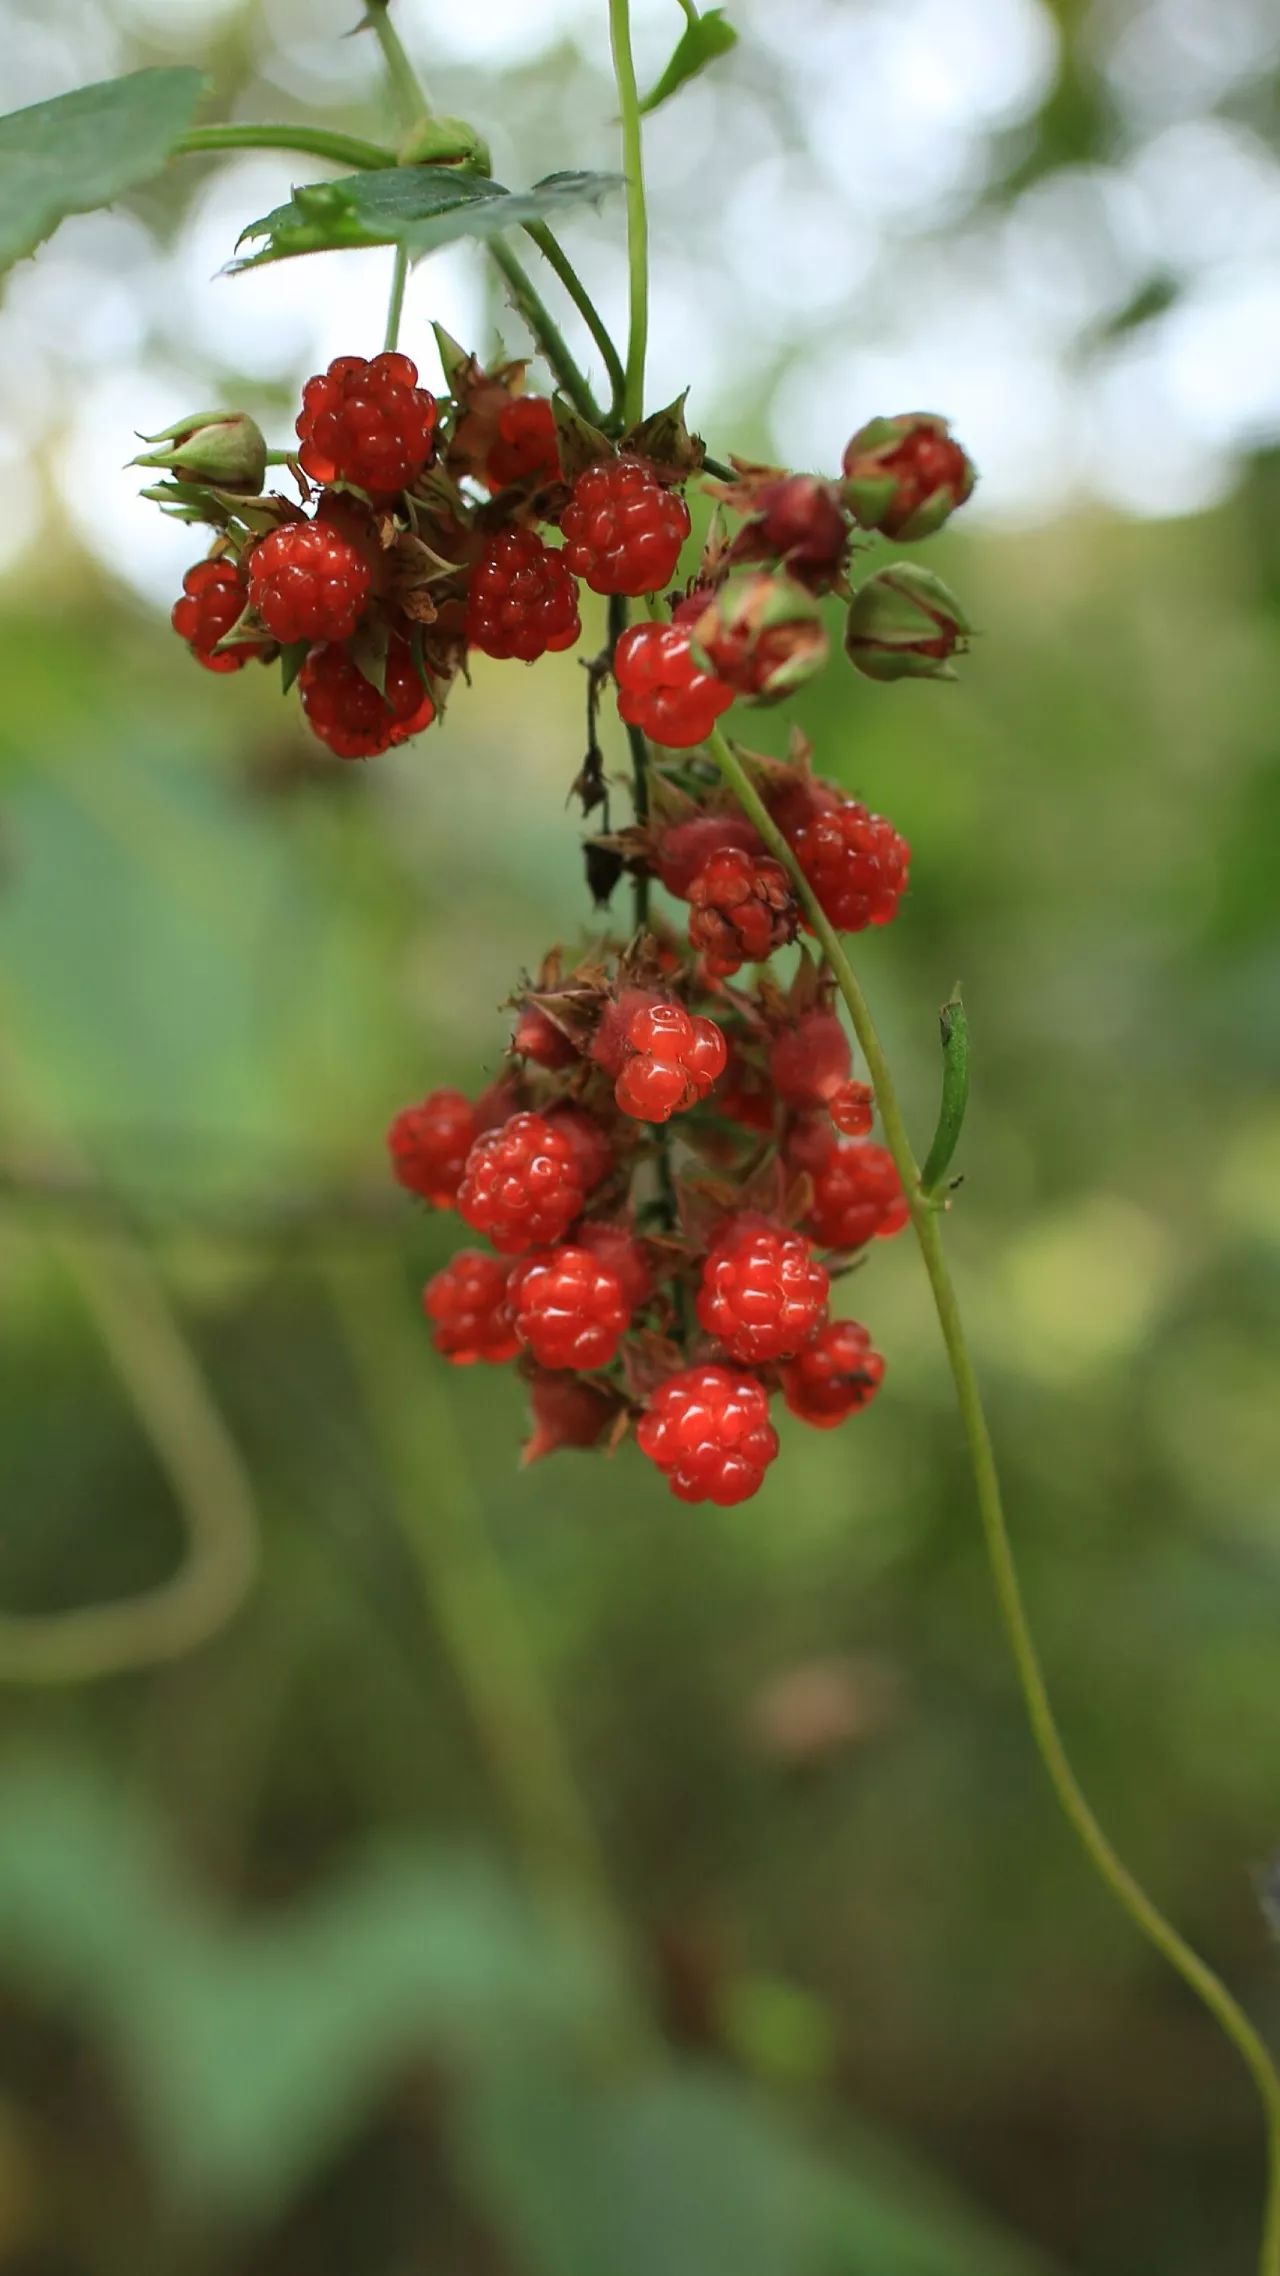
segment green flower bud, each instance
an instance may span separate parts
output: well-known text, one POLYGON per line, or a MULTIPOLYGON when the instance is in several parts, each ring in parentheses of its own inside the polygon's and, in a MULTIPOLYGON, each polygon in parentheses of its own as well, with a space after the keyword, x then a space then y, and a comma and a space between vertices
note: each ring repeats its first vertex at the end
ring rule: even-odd
POLYGON ((242 491, 255 496, 261 489, 267 466, 267 445, 258 424, 246 413, 217 411, 191 415, 157 434, 140 438, 147 442, 169 444, 167 449, 153 450, 134 459, 131 464, 176 471, 190 480, 222 490, 242 491))
POLYGON ((784 574, 746 569, 732 574, 713 592, 702 597, 701 608, 693 596, 676 613, 690 622, 694 662, 747 699, 770 703, 794 692, 819 670, 827 658, 827 640, 818 605, 804 588, 784 574))
POLYGON ((843 459, 845 505, 859 526, 901 540, 917 540, 931 536, 970 495, 976 479, 975 469, 941 417, 927 412, 873 419, 849 440, 843 459))
POLYGON ((938 577, 914 564, 897 563, 874 574, 859 588, 849 607, 845 638, 846 651, 858 671, 876 680, 891 681, 909 677, 955 679, 949 658, 965 649, 971 627, 954 595, 938 577))

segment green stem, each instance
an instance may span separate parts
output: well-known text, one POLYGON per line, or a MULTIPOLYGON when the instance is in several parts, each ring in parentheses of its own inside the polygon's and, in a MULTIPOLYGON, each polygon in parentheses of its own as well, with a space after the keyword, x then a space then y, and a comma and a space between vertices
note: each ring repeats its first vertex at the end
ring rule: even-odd
POLYGON ((398 342, 410 258, 405 247, 396 248, 384 340, 384 351, 394 350, 398 342))
POLYGON ((708 745, 719 769, 767 846, 790 874, 846 1004, 874 1086, 885 1137, 901 1177, 934 1300, 964 1430, 996 1598, 1033 1739, 1058 1803, 1098 1874, 1141 1933, 1210 2012, 1249 2070, 1261 2099, 1267 2127, 1268 2185, 1259 2276, 1280 2276, 1280 2075, 1260 2034, 1221 1979, 1172 1926, 1118 1855, 1095 1815, 1073 1770, 1051 1705, 1017 1573, 988 1425, 942 1242, 940 1215, 923 1190, 890 1070, 866 1000, 840 938, 823 911, 786 838, 777 827, 733 746, 715 729, 708 745))
MULTIPOLYGON (((626 723, 625 728, 631 763, 631 783, 633 812, 636 823, 642 825, 647 821, 650 809, 649 780, 649 755, 646 737, 639 728, 626 723)), ((650 902, 650 879, 647 870, 637 870, 632 880, 633 920, 635 931, 643 930, 648 925, 650 902)), ((610 596, 607 615, 608 654, 611 660, 628 623, 629 611, 626 597, 610 596)))
POLYGON ((501 239, 493 238, 488 243, 489 254, 505 279, 513 304, 529 329, 558 382, 583 418, 599 427, 602 415, 588 384, 576 362, 555 319, 551 316, 519 259, 501 239))
POLYGON ((367 23, 373 31, 381 49, 394 104, 405 127, 412 127, 433 111, 430 98, 405 49, 391 20, 388 0, 369 0, 367 23))
POLYGON ((616 347, 600 313, 576 269, 551 229, 543 222, 525 224, 526 232, 561 281, 587 326, 603 360, 611 384, 614 412, 621 410, 626 384, 624 368, 616 347))
POLYGON ((383 146, 339 132, 298 124, 263 124, 241 125, 223 124, 191 129, 172 144, 171 156, 223 151, 283 149, 307 154, 358 170, 389 169, 397 164, 395 153, 383 146))
POLYGON ((611 45, 620 112, 627 209, 630 318, 623 410, 626 425, 634 425, 643 416, 648 329, 648 228, 643 162, 643 142, 640 100, 631 46, 629 0, 609 0, 611 45))

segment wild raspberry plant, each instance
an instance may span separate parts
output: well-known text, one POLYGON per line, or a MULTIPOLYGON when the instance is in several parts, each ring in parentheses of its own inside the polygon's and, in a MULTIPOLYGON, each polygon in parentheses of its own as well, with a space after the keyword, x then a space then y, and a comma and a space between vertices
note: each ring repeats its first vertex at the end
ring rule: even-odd
MULTIPOLYGON (((1252 2074, 1266 2112, 1270 2175, 1259 2270, 1280 2276, 1280 2076, 1262 2039, 1225 1986, 1167 1922, 1118 1857, 1077 1785, 1047 1696, 1016 1573, 986 1421, 941 1237, 969 1079, 967 1025, 958 997, 943 1008, 943 1106, 921 1167, 845 936, 895 919, 908 884, 909 850, 891 823, 818 774, 798 737, 786 762, 759 757, 718 723, 737 707, 779 703, 825 668, 837 608, 848 662, 872 680, 951 679, 970 627, 955 595, 914 558, 866 567, 872 539, 918 545, 970 496, 975 471, 941 415, 905 410, 861 420, 835 473, 711 459, 677 406, 647 404, 648 251, 641 111, 625 0, 607 3, 622 125, 631 314, 625 355, 615 344, 550 224, 575 196, 602 194, 608 181, 562 173, 516 197, 488 178, 485 142, 468 123, 434 116, 381 0, 370 3, 398 121, 394 146, 315 126, 189 126, 199 76, 160 71, 76 93, 113 128, 109 165, 84 133, 40 182, 25 251, 59 218, 145 179, 170 153, 283 146, 350 169, 247 230, 247 265, 351 243, 396 245, 388 330, 304 381, 293 439, 273 451, 242 411, 178 419, 139 461, 165 477, 147 495, 212 538, 185 576, 172 621, 201 667, 224 678, 277 659, 312 731, 340 760, 368 759, 443 723, 471 651, 526 666, 578 639, 581 585, 608 598, 608 644, 588 668, 589 753, 579 781, 588 813, 605 800, 596 714, 610 680, 630 754, 634 821, 588 839, 588 876, 605 902, 626 872, 633 906, 576 955, 554 947, 515 997, 509 1074, 477 1102, 440 1090, 398 1114, 388 1136, 394 1176, 432 1208, 453 1207, 489 1247, 463 1246, 423 1295, 433 1341, 446 1361, 518 1366, 534 1416, 527 1458, 574 1446, 603 1458, 629 1436, 684 1501, 745 1502, 778 1456, 777 1406, 815 1429, 845 1428, 877 1393, 885 1368, 867 1326, 830 1312, 831 1291, 852 1256, 911 1225, 926 1268, 957 1395, 996 1592, 1035 1742, 1061 1806, 1110 1891, 1229 2035, 1252 2074), (550 397, 533 390, 524 359, 491 369, 437 330, 442 386, 423 381, 426 341, 400 346, 399 321, 409 260, 440 242, 480 236, 556 385, 550 397), (602 405, 510 240, 524 228, 583 320, 611 391, 602 405), (690 494, 714 507, 706 542, 690 557, 690 494), (688 910, 688 933, 650 906, 654 883, 688 910), (786 984, 767 966, 803 931, 786 984), (856 1071, 835 1001, 846 1008, 864 1067, 856 1071)), ((686 31, 659 88, 664 100, 720 49, 685 0, 686 31)), ((57 103, 36 107, 35 148, 58 136, 57 103)))

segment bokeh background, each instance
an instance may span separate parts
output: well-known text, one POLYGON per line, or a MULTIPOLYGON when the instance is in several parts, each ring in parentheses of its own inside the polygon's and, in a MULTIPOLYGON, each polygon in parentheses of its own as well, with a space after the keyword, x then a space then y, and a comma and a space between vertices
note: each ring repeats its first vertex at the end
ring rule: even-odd
MULTIPOLYGON (((263 156, 185 160, 123 207, 66 224, 0 303, 0 2261, 23 2276, 931 2276, 1235 2276, 1251 2264, 1260 2184, 1259 2124, 1238 2060, 1097 1890, 1049 1801, 1000 1646, 936 1327, 910 1240, 884 1245, 849 1293, 889 1360, 878 1404, 830 1439, 792 1426, 764 1492, 740 1511, 679 1508, 631 1453, 515 1467, 524 1418, 514 1378, 433 1367, 415 1306, 453 1236, 388 1189, 380 1137, 392 1109, 437 1082, 479 1087, 500 1066, 512 980, 587 918, 569 786, 584 740, 577 664, 481 667, 441 734, 357 770, 317 757, 266 675, 202 676, 166 628, 192 539, 136 500, 131 437, 219 399, 247 404, 283 443, 302 378, 379 337, 390 254, 324 256, 222 278, 239 227, 324 167, 263 156)), ((877 689, 834 673, 802 708, 822 768, 890 815, 915 847, 910 902, 858 955, 922 1142, 938 1086, 935 1006, 963 978, 977 1063, 950 1242, 986 1384, 1031 1605, 1066 1731, 1103 1821, 1276 2037, 1280 1980, 1258 1884, 1280 1832, 1276 1510, 1280 717, 1280 24, 1269 0, 735 0, 741 45, 651 123, 656 401, 684 387, 711 447, 827 469, 866 416, 925 403, 950 413, 984 473, 963 523, 929 552, 983 628, 959 686, 877 689)), ((5 0, 5 101, 16 106, 144 62, 203 64, 211 118, 305 117, 379 133, 377 53, 344 0, 5 0)), ((604 9, 593 0, 402 0, 397 16, 440 106, 488 132, 500 180, 615 162, 604 9)), ((481 349, 523 346, 477 251, 448 250, 413 275, 403 344, 434 372, 429 318, 481 349)), ((621 320, 621 212, 609 205, 564 232, 610 316, 621 320)), ((654 77, 680 26, 674 0, 636 0, 642 77, 654 77)))

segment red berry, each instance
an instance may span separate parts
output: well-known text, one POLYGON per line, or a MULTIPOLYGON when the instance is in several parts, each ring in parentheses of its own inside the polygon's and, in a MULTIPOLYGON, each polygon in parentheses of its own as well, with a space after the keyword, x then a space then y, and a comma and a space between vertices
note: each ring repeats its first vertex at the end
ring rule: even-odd
POLYGON ((489 449, 485 463, 485 478, 492 491, 523 484, 539 486, 555 482, 561 474, 556 420, 550 403, 542 397, 515 397, 503 407, 497 418, 497 437, 489 449))
POLYGON ((457 1089, 443 1088, 431 1092, 420 1102, 402 1110, 394 1117, 386 1136, 394 1175, 402 1186, 440 1209, 454 1204, 468 1154, 477 1134, 477 1119, 471 1102, 457 1089))
POLYGON ((248 556, 249 597, 257 617, 278 642, 344 641, 354 633, 369 602, 373 579, 373 547, 359 544, 350 532, 321 513, 311 522, 286 523, 257 540, 248 556))
POLYGON ((809 1340, 825 1315, 830 1280, 801 1234, 783 1230, 746 1213, 730 1222, 705 1259, 696 1308, 699 1324, 722 1343, 734 1358, 758 1365, 794 1356, 809 1340))
POLYGON ((800 1173, 815 1174, 837 1143, 828 1114, 815 1112, 797 1115, 786 1134, 783 1149, 788 1167, 800 1173))
POLYGON ((798 826, 786 831, 801 866, 831 923, 841 930, 854 931, 890 922, 909 878, 909 847, 888 822, 856 801, 843 800, 831 808, 812 808, 798 826))
POLYGON ((743 815, 731 813, 705 813, 671 826, 663 833, 655 848, 655 863, 661 883, 675 898, 688 899, 694 881, 712 856, 730 848, 740 848, 752 854, 763 854, 763 844, 752 824, 743 815))
POLYGON ((933 414, 911 413, 872 421, 851 439, 843 455, 846 497, 858 524, 891 537, 917 538, 931 535, 958 505, 963 504, 974 487, 975 471, 962 447, 952 439, 947 422, 933 414))
POLYGON ((654 1277, 648 1249, 625 1225, 587 1219, 574 1228, 575 1245, 587 1251, 612 1272, 618 1280, 629 1316, 643 1309, 653 1295, 654 1277))
POLYGON ((793 473, 765 486, 755 494, 755 517, 732 547, 737 558, 776 558, 804 582, 834 577, 841 567, 848 542, 848 526, 834 485, 810 475, 793 473))
POLYGON ((666 1122, 673 1113, 688 1109, 708 1094, 726 1065, 727 1047, 722 1033, 712 1020, 690 1014, 671 1000, 660 999, 633 1012, 626 1028, 626 1052, 614 1089, 619 1108, 639 1121, 666 1122))
POLYGON ((577 584, 562 552, 547 548, 535 532, 525 529, 508 529, 495 534, 472 573, 467 598, 466 631, 469 643, 492 657, 532 662, 548 651, 564 651, 576 642, 581 632, 577 584))
POLYGON ((667 748, 688 748, 706 739, 718 719, 734 700, 732 691, 694 663, 689 630, 676 624, 645 623, 628 628, 617 642, 612 663, 618 690, 618 708, 621 718, 667 748))
POLYGON ((687 508, 679 496, 662 486, 645 460, 629 455, 599 461, 578 475, 561 521, 568 564, 596 593, 635 596, 656 592, 670 581, 691 526, 687 508))
POLYGON ((475 1230, 487 1234, 500 1253, 518 1253, 558 1241, 582 1209, 586 1187, 570 1140, 538 1114, 523 1112, 477 1139, 470 1149, 456 1198, 459 1212, 475 1230))
POLYGON ((577 1048, 540 1006, 529 1003, 521 1008, 512 1036, 510 1048, 515 1055, 532 1060, 535 1064, 549 1070, 560 1069, 575 1062, 579 1055, 577 1048))
POLYGON ((216 653, 218 643, 236 625, 249 603, 248 582, 235 562, 225 558, 198 562, 183 575, 183 594, 171 611, 171 622, 176 632, 186 641, 199 664, 216 674, 238 671, 254 658, 268 660, 274 651, 271 642, 245 643, 216 653))
POLYGON ((771 1042, 768 1070, 778 1094, 790 1107, 813 1108, 827 1104, 849 1079, 852 1061, 850 1042, 838 1017, 832 1012, 813 1010, 803 1014, 794 1026, 781 1030, 771 1042))
POLYGON ((761 962, 796 936, 798 910, 785 869, 771 858, 732 847, 713 855, 693 881, 689 895, 692 911, 688 933, 692 947, 702 955, 709 975, 728 978, 746 962, 761 962))
POLYGON ((369 361, 352 356, 338 358, 305 385, 296 431, 301 440, 300 463, 315 482, 329 483, 339 479, 378 496, 389 496, 411 485, 433 457, 437 407, 431 394, 418 386, 418 369, 408 357, 389 351, 369 361))
POLYGON ((614 1151, 610 1139, 598 1120, 584 1108, 566 1103, 547 1108, 545 1118, 552 1128, 568 1143, 576 1164, 577 1174, 585 1192, 590 1193, 607 1177, 614 1164, 614 1151))
POLYGON ((808 1424, 821 1429, 833 1428, 869 1403, 884 1377, 884 1359, 872 1347, 868 1331, 856 1321, 830 1320, 819 1329, 810 1343, 780 1371, 786 1406, 808 1424))
POLYGON ((731 1048, 726 1072, 717 1089, 716 1109, 718 1116, 748 1129, 773 1132, 775 1118, 775 1091, 764 1071, 735 1048, 731 1048))
POLYGON ((653 1394, 635 1429, 638 1447, 666 1474, 672 1494, 687 1502, 709 1501, 727 1507, 750 1498, 758 1489, 778 1450, 777 1436, 769 1420, 767 1393, 755 1376, 721 1366, 691 1367, 667 1379, 653 1394))
POLYGON ((520 1348, 508 1294, 509 1269, 498 1258, 479 1250, 463 1249, 428 1282, 422 1298, 426 1314, 435 1324, 432 1339, 436 1349, 458 1366, 478 1362, 501 1363, 514 1358, 520 1348))
POLYGON ((517 1334, 539 1365, 550 1370, 570 1368, 586 1371, 608 1366, 629 1323, 629 1313, 617 1275, 586 1247, 567 1245, 538 1254, 516 1267, 511 1275, 511 1295, 517 1334))
POLYGON ((900 1231, 909 1220, 909 1209, 892 1156, 885 1148, 864 1142, 844 1141, 831 1146, 812 1170, 813 1196, 809 1225, 814 1238, 829 1249, 853 1251, 875 1236, 886 1237, 900 1231))
POLYGON ((563 1374, 534 1374, 530 1380, 530 1394, 533 1428, 520 1457, 525 1466, 563 1447, 587 1448, 596 1446, 617 1419, 622 1407, 621 1397, 608 1386, 563 1374))
POLYGON ((851 1080, 840 1087, 828 1100, 828 1111, 832 1122, 837 1130, 848 1137, 861 1137, 867 1135, 873 1127, 874 1115, 874 1093, 868 1085, 851 1080))
POLYGON ((320 645, 311 651, 298 677, 303 708, 313 732, 341 759, 355 759, 375 755, 410 738, 425 729, 435 716, 435 706, 417 671, 407 641, 393 634, 386 655, 385 698, 361 672, 342 644, 320 645))

